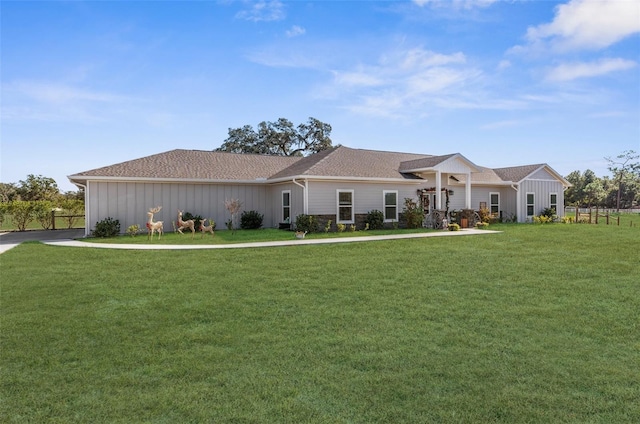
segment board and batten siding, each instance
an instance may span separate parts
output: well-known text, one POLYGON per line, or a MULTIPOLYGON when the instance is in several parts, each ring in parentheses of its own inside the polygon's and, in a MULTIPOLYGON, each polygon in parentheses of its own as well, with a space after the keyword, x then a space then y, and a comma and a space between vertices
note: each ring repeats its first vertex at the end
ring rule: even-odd
POLYGON ((471 207, 476 211, 480 209, 480 203, 485 202, 488 209, 492 203, 490 197, 491 193, 499 193, 499 211, 501 212, 504 219, 510 219, 517 214, 517 208, 516 204, 517 198, 517 193, 515 189, 509 186, 490 187, 486 186, 472 186, 471 207))
POLYGON ((291 223, 295 222, 296 215, 297 216, 304 213, 304 192, 302 188, 296 184, 292 183, 282 183, 268 186, 268 191, 270 198, 270 204, 271 212, 269 221, 267 221, 266 213, 263 223, 263 227, 277 227, 282 221, 282 191, 290 191, 291 195, 290 200, 290 209, 291 223))
POLYGON ((309 214, 316 215, 328 215, 337 213, 337 190, 354 190, 354 214, 365 214, 372 210, 384 211, 384 203, 383 192, 386 190, 398 190, 398 210, 401 211, 404 203, 404 198, 412 198, 417 200, 416 190, 421 187, 420 183, 407 184, 389 183, 334 182, 320 181, 309 181, 309 214))
POLYGON ((89 181, 87 187, 87 232, 95 227, 96 223, 108 217, 119 220, 122 233, 131 225, 139 225, 141 230, 145 230, 148 209, 162 205, 162 210, 154 216, 154 221, 164 221, 164 232, 173 231, 172 221, 177 221, 178 209, 216 221, 216 229, 226 229, 225 222, 231 218, 224 204, 225 199, 239 199, 242 203, 242 211, 255 210, 263 214, 265 226, 276 221, 274 215, 273 196, 269 193, 270 187, 266 185, 249 185, 233 184, 227 185, 211 184, 175 183, 102 182, 89 181))
POLYGON ((553 193, 557 194, 557 199, 558 209, 555 214, 560 217, 564 216, 564 187, 561 182, 555 179, 551 180, 533 180, 529 179, 520 183, 519 194, 521 202, 520 205, 520 210, 518 214, 518 221, 523 222, 527 221, 526 205, 527 193, 534 193, 534 214, 539 215, 546 208, 550 207, 550 194, 553 193))

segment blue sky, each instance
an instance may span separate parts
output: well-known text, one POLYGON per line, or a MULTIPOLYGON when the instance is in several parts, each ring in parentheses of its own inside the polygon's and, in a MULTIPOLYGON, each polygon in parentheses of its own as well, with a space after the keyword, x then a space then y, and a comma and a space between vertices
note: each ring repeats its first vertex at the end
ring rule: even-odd
POLYGON ((604 156, 615 156, 626 150, 640 151, 640 3, 633 1, 503 1, 481 0, 431 1, 181 1, 1 2, 1 182, 18 182, 31 173, 54 178, 62 190, 74 190, 67 175, 177 148, 211 150, 221 145, 230 129, 285 117, 297 125, 312 117, 333 125, 332 142, 352 147, 439 155, 459 152, 478 165, 493 167, 547 163, 564 176, 574 170, 592 169, 599 176, 608 175, 604 156))

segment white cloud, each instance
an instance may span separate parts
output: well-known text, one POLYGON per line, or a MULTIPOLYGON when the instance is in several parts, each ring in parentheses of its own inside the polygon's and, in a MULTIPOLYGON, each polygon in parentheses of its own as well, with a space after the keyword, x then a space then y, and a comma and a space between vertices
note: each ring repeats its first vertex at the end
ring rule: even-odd
POLYGON ((568 81, 580 78, 594 77, 604 75, 613 72, 627 70, 637 66, 636 62, 619 58, 612 59, 603 59, 595 62, 567 63, 556 66, 547 73, 546 80, 555 82, 568 81))
POLYGON ((236 14, 237 18, 256 22, 265 21, 278 21, 285 18, 284 6, 283 3, 278 0, 274 0, 270 1, 259 1, 252 4, 251 8, 241 11, 236 14))
POLYGON ((528 28, 526 37, 532 47, 542 43, 549 43, 552 48, 563 51, 575 49, 603 49, 629 36, 640 32, 640 3, 629 0, 571 0, 570 2, 557 6, 555 16, 552 22, 528 28))
POLYGON ((69 121, 90 123, 104 120, 106 116, 119 110, 126 105, 139 100, 132 97, 59 83, 24 80, 20 80, 3 84, 2 89, 3 96, 2 113, 2 120, 21 121, 69 121))
POLYGON ((359 114, 390 117, 413 116, 424 114, 428 105, 443 107, 477 107, 478 104, 457 94, 466 90, 460 90, 476 82, 483 74, 478 70, 467 65, 464 53, 442 54, 419 48, 387 52, 380 57, 376 64, 359 65, 351 69, 332 71, 333 79, 329 87, 325 88, 324 93, 331 93, 335 97, 343 99, 345 108, 359 114))
POLYGON ((297 25, 293 25, 291 29, 287 30, 286 33, 287 37, 291 37, 290 38, 298 36, 303 35, 307 32, 304 28, 297 25))
POLYGON ((17 81, 3 86, 3 91, 20 95, 45 103, 66 103, 79 101, 98 102, 111 102, 125 100, 124 96, 114 94, 110 93, 84 89, 62 84, 40 82, 28 81, 17 81))

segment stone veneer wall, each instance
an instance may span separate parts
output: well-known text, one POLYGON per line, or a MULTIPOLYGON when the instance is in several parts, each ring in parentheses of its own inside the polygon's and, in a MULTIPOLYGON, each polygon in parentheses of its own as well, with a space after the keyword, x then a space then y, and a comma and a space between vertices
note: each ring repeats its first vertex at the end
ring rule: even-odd
MULTIPOLYGON (((330 232, 337 232, 336 218, 336 214, 328 214, 326 215, 313 215, 316 217, 318 224, 318 231, 323 232, 326 224, 330 219, 331 221, 330 232)), ((355 223, 357 231, 365 229, 366 223, 367 214, 355 214, 355 223)), ((405 222, 401 213, 398 228, 406 228, 406 220, 405 222)), ((393 228, 393 223, 388 222, 384 223, 384 227, 389 229, 393 228)), ((349 226, 352 224, 347 224, 345 231, 349 231, 349 226)))

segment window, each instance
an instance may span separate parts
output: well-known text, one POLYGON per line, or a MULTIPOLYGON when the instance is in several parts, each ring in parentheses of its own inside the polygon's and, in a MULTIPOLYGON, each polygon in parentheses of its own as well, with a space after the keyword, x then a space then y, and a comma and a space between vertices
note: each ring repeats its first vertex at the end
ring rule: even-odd
POLYGON ((527 193, 526 196, 526 202, 527 216, 533 216, 535 215, 534 210, 535 201, 535 197, 534 193, 527 193))
POLYGON ((558 213, 557 202, 557 193, 550 193, 550 204, 549 206, 550 208, 555 210, 556 214, 558 213))
POLYGON ((291 218, 291 191, 289 190, 283 190, 282 193, 282 222, 290 222, 291 218))
POLYGON ((384 213, 384 221, 398 221, 398 205, 397 201, 398 197, 398 191, 387 191, 383 191, 384 213))
POLYGON ((499 215, 500 203, 500 194, 498 193, 490 193, 490 214, 495 216, 499 215))
POLYGON ((354 190, 337 190, 337 223, 354 223, 354 190))

